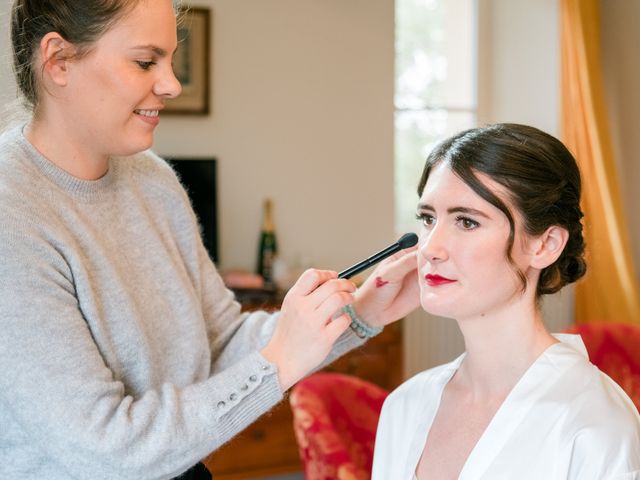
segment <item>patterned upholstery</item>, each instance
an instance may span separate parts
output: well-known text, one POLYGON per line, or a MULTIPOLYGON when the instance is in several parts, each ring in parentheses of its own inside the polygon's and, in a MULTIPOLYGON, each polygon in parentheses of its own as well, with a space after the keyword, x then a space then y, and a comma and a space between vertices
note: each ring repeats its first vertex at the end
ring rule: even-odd
POLYGON ((608 375, 622 387, 640 411, 640 325, 635 324, 609 323, 590 323, 571 327, 567 332, 580 334, 588 351, 591 362, 608 375))
POLYGON ((302 462, 307 480, 362 480, 370 478, 376 429, 379 416, 384 400, 389 392, 371 383, 356 377, 335 373, 316 373, 301 381, 293 388, 290 398, 294 419, 294 429, 302 462))

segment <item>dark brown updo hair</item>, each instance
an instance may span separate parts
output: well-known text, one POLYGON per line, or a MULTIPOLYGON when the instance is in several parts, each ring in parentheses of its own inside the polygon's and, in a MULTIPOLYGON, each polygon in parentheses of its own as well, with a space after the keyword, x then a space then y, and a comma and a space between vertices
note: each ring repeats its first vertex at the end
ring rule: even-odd
MULTIPOLYGON (((121 18, 131 11, 142 0, 14 0, 11 15, 11 35, 14 72, 17 85, 22 93, 27 107, 33 111, 39 103, 39 76, 36 70, 35 57, 40 41, 47 33, 56 32, 76 47, 75 57, 86 55, 97 40, 121 18)), ((178 2, 173 0, 175 9, 179 8, 178 2)))
POLYGON ((506 204, 479 180, 475 173, 483 173, 507 189, 509 198, 523 218, 525 232, 533 236, 541 234, 551 226, 565 227, 569 234, 567 243, 559 258, 552 264, 542 270, 536 290, 536 296, 555 293, 567 284, 574 282, 584 275, 586 271, 584 256, 585 243, 583 238, 581 221, 583 214, 580 207, 581 179, 577 164, 573 156, 558 139, 531 126, 505 123, 463 131, 443 141, 428 155, 417 192, 421 196, 433 167, 444 162, 461 179, 482 198, 503 212, 509 221, 510 227, 506 256, 523 284, 523 291, 526 286, 526 279, 523 273, 516 268, 511 256, 515 235, 514 218, 506 204))

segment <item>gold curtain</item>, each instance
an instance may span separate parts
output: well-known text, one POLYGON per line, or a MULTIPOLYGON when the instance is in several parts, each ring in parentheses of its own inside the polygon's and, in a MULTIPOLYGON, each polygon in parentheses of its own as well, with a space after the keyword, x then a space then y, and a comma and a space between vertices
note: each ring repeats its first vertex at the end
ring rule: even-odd
POLYGON ((595 321, 640 322, 640 300, 638 292, 638 280, 635 273, 629 243, 622 202, 618 186, 618 178, 609 129, 605 103, 601 64, 599 0, 561 0, 561 63, 562 133, 565 144, 576 155, 583 178, 583 209, 585 213, 585 237, 587 244, 588 274, 576 286, 576 320, 580 323, 595 321))

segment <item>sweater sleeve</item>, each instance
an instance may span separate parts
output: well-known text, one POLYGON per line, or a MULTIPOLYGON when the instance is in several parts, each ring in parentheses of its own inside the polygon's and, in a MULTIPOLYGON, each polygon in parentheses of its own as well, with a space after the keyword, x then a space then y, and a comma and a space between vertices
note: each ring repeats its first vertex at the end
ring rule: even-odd
MULTIPOLYGON (((0 376, 0 422, 3 426, 0 441, 3 446, 11 445, 10 433, 29 438, 28 444, 66 471, 70 477, 100 479, 168 479, 177 475, 231 438, 269 409, 282 398, 274 368, 256 351, 230 358, 216 374, 197 384, 178 386, 166 383, 135 398, 127 393, 126 385, 108 368, 85 320, 75 292, 71 270, 55 244, 22 226, 3 224, 0 229, 0 360, 4 372, 0 376)), ((12 461, 28 467, 30 459, 18 452, 12 461)))

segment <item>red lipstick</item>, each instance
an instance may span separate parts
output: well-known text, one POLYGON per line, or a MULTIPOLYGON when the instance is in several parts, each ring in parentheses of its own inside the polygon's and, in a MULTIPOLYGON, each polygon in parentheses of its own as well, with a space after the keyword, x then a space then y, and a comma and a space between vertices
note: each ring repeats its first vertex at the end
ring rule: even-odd
POLYGON ((455 280, 449 279, 436 274, 428 274, 424 277, 428 285, 433 287, 451 283, 455 282, 455 280))

